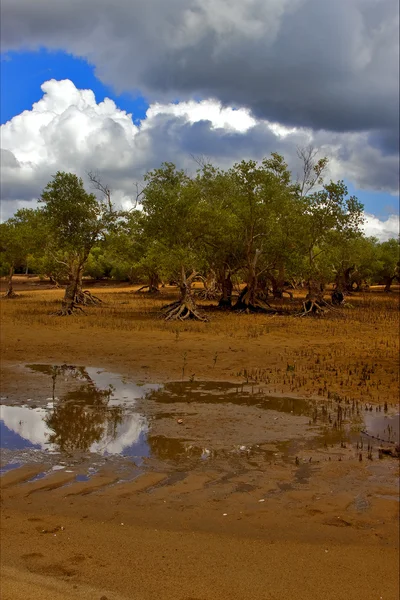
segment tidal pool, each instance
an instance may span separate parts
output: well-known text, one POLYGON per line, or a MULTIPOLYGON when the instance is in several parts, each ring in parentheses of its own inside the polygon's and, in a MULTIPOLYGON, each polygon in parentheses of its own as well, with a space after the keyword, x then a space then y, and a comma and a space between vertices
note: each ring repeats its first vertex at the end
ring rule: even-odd
POLYGON ((29 371, 46 377, 42 401, 38 402, 29 398, 29 390, 18 398, 2 398, 0 409, 0 445, 8 463, 26 461, 33 456, 56 456, 88 458, 127 457, 139 465, 144 460, 154 458, 162 461, 205 460, 238 455, 250 461, 256 456, 263 456, 267 460, 292 460, 301 449, 332 446, 361 439, 363 430, 390 443, 398 440, 398 417, 390 417, 382 413, 367 411, 353 404, 341 407, 334 401, 323 403, 298 398, 268 397, 259 388, 223 382, 200 382, 192 381, 170 382, 163 385, 140 385, 101 369, 68 365, 52 365, 33 364, 25 366, 29 371), (335 423, 340 412, 341 423, 335 423))
POLYGON ((1 448, 12 450, 38 450, 50 453, 63 453, 70 454, 75 452, 105 455, 149 456, 147 440, 148 423, 146 417, 135 410, 135 401, 157 386, 141 386, 126 382, 121 377, 99 369, 78 367, 66 365, 28 365, 29 370, 48 375, 51 385, 47 392, 51 391, 52 396, 46 398, 41 406, 33 405, 29 397, 21 400, 21 406, 9 405, 3 399, 0 409, 0 432, 1 448), (59 398, 57 395, 57 384, 60 379, 71 384, 72 389, 59 398))

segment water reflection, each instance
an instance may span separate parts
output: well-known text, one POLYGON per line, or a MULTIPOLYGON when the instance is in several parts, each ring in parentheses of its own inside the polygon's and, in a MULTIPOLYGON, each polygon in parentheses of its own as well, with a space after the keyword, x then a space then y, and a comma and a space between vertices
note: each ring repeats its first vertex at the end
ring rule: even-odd
POLYGON ((100 390, 91 382, 83 385, 76 391, 68 393, 46 416, 44 421, 50 431, 48 443, 55 446, 62 452, 71 452, 75 450, 86 452, 95 444, 99 445, 103 438, 114 442, 118 433, 118 426, 123 422, 123 408, 119 406, 109 406, 109 401, 112 394, 112 389, 100 390))
MULTIPOLYGON (((138 459, 153 457, 163 461, 226 459, 242 457, 250 464, 254 461, 292 460, 301 449, 310 450, 331 447, 348 442, 356 444, 361 438, 361 427, 366 427, 370 436, 378 433, 391 443, 398 438, 398 425, 390 417, 371 412, 359 414, 358 407, 338 404, 332 401, 318 404, 307 399, 267 397, 257 388, 221 382, 170 382, 163 385, 139 385, 125 380, 118 375, 90 367, 78 367, 66 365, 28 365, 29 369, 47 375, 48 387, 43 393, 50 396, 45 407, 0 405, 0 446, 9 450, 34 450, 71 454, 76 453, 129 456, 138 459), (212 443, 213 438, 193 440, 157 435, 170 430, 157 428, 160 419, 176 419, 176 409, 185 411, 183 405, 194 404, 225 404, 228 418, 238 418, 233 405, 255 407, 272 412, 267 433, 261 428, 257 444, 237 445, 240 439, 232 438, 230 444, 218 438, 218 443, 212 443), (276 430, 283 431, 276 413, 286 413, 291 416, 285 418, 285 441, 273 437, 276 430), (291 424, 301 424, 310 435, 296 436, 291 424), (145 412, 153 417, 146 418, 145 412)), ((223 437, 224 419, 217 425, 223 437)), ((242 433, 238 420, 238 438, 242 433)))
POLYGON ((49 432, 48 428, 45 423, 46 414, 46 410, 41 408, 33 409, 26 407, 6 406, 1 404, 0 409, 1 422, 0 420, 0 439, 2 448, 17 449, 31 448, 38 449, 45 449, 49 432))
POLYGON ((267 396, 257 387, 238 385, 227 382, 187 382, 168 382, 160 389, 153 390, 147 394, 148 398, 162 404, 170 404, 176 402, 183 402, 187 404, 194 402, 199 402, 203 404, 225 404, 230 403, 235 405, 248 406, 288 413, 298 416, 310 416, 312 409, 313 403, 308 400, 300 398, 276 397, 267 396))
POLYGON ((382 414, 376 415, 367 412, 364 418, 365 426, 365 430, 373 437, 380 441, 399 444, 400 442, 400 415, 391 416, 381 415, 382 414))
POLYGON ((74 452, 87 452, 103 454, 124 454, 132 456, 148 456, 148 447, 146 442, 147 422, 146 418, 134 410, 136 400, 144 395, 149 389, 127 384, 117 376, 94 369, 70 366, 29 365, 30 369, 49 375, 52 381, 53 401, 48 403, 45 408, 31 408, 27 406, 1 406, 0 438, 2 447, 10 449, 37 449, 52 452, 64 452, 70 454, 74 452), (74 389, 69 391, 60 398, 56 397, 57 384, 62 377, 69 383, 74 382, 74 389))
POLYGON ((90 378, 85 367, 79 367, 65 364, 61 365, 30 364, 27 366, 30 370, 48 375, 50 375, 52 380, 52 397, 54 402, 55 396, 56 384, 57 380, 63 376, 79 380, 85 380, 91 382, 90 378))

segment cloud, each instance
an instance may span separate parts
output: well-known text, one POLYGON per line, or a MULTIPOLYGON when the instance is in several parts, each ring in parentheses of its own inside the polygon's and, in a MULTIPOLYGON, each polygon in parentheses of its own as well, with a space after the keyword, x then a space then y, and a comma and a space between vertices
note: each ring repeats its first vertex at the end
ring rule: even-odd
POLYGON ((366 213, 365 216, 365 222, 363 228, 366 235, 376 237, 382 241, 392 238, 398 238, 400 234, 400 226, 399 215, 394 214, 389 216, 384 220, 379 220, 376 216, 366 213))
MULTIPOLYGON (((1 419, 9 431, 13 432, 19 436, 18 446, 23 449, 31 444, 44 451, 54 452, 59 450, 58 446, 48 441, 55 432, 46 425, 46 419, 49 415, 48 410, 39 408, 20 407, 1 405, 0 410, 1 419)), ((131 447, 139 443, 141 436, 147 432, 148 428, 146 417, 138 413, 126 414, 123 422, 118 424, 115 431, 110 435, 105 425, 100 440, 92 444, 89 449, 90 453, 120 455, 131 447)))
POLYGON ((28 407, 21 407, 1 405, 0 410, 1 419, 9 430, 17 434, 21 438, 42 449, 54 450, 54 449, 48 442, 48 438, 51 432, 45 422, 46 410, 41 408, 31 409, 28 407))
POLYGON ((220 128, 233 131, 245 132, 256 124, 256 120, 250 115, 248 110, 244 109, 234 109, 230 107, 223 107, 215 101, 206 100, 201 102, 191 101, 165 105, 158 103, 151 105, 147 112, 147 118, 151 119, 160 114, 165 115, 172 115, 176 117, 183 117, 191 124, 201 121, 210 121, 213 129, 220 128))
POLYGON ((115 0, 70 0, 66 2, 19 0, 2 0, 2 25, 1 40, 3 50, 42 47, 62 49, 85 58, 95 66, 98 77, 118 90, 132 92, 139 90, 151 101, 167 103, 176 99, 211 98, 219 100, 224 106, 246 107, 258 118, 288 126, 333 131, 375 131, 383 143, 389 132, 398 129, 399 13, 398 0, 240 0, 115 0))
POLYGON ((1 127, 2 153, 1 167, 2 219, 9 218, 18 207, 33 205, 48 181, 58 170, 73 171, 87 180, 86 172, 96 170, 112 190, 114 202, 129 207, 135 195, 134 182, 142 179, 145 172, 160 165, 164 161, 172 161, 180 167, 193 171, 198 167, 192 156, 204 156, 221 167, 230 167, 235 161, 252 158, 259 159, 275 151, 283 154, 295 175, 300 167, 296 152, 297 147, 312 143, 331 159, 331 177, 350 180, 357 187, 383 190, 396 193, 398 185, 398 165, 394 156, 386 153, 376 144, 371 145, 368 134, 315 132, 306 128, 287 127, 281 124, 256 118, 246 109, 235 109, 214 100, 193 101, 163 104, 158 102, 149 106, 146 116, 138 125, 134 123, 130 114, 118 108, 112 100, 106 98, 103 102, 97 102, 92 90, 80 90, 69 80, 50 80, 42 84, 43 97, 28 110, 15 117, 1 127))

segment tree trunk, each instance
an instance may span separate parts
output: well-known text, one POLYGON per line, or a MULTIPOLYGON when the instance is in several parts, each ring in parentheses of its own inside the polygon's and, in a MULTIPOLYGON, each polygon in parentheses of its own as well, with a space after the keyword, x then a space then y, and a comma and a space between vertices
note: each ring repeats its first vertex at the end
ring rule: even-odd
POLYGON ((344 270, 340 269, 336 276, 335 281, 336 289, 338 292, 345 293, 343 292, 351 293, 352 289, 352 279, 351 274, 354 269, 354 265, 349 267, 344 270))
POLYGON ((206 278, 202 278, 204 288, 200 290, 196 293, 197 297, 203 300, 215 300, 219 294, 217 278, 215 271, 212 268, 208 273, 206 278))
POLYGON ((354 265, 345 270, 344 277, 345 291, 349 293, 351 293, 352 289, 352 280, 351 275, 354 270, 354 265))
POLYGON ((267 311, 271 308, 269 304, 258 295, 258 280, 256 270, 257 263, 260 251, 256 249, 253 259, 248 261, 248 271, 247 282, 245 287, 240 294, 238 300, 234 306, 234 310, 250 312, 254 312, 267 311))
POLYGON ((232 304, 232 297, 233 285, 231 279, 231 274, 229 270, 226 274, 225 268, 221 273, 220 282, 222 289, 222 295, 219 301, 218 306, 221 308, 231 308, 232 304))
POLYGON ((159 291, 159 287, 160 281, 159 277, 157 273, 152 273, 149 277, 149 293, 158 293, 159 291))
POLYGON ((130 285, 134 285, 135 283, 135 271, 133 267, 132 267, 129 272, 128 277, 129 283, 130 285))
POLYGON ((87 306, 92 305, 90 306, 101 304, 102 300, 96 296, 92 295, 89 290, 83 290, 82 281, 82 276, 83 268, 82 268, 78 277, 78 281, 75 296, 75 305, 82 305, 87 306))
POLYGON ((395 277, 393 276, 387 276, 384 278, 385 284, 384 292, 391 292, 391 286, 393 281, 395 277))
POLYGON ((76 307, 76 297, 78 289, 79 283, 79 279, 80 273, 73 270, 69 273, 67 286, 66 287, 61 309, 61 315, 70 315, 75 311, 76 307))
POLYGON ((9 272, 8 281, 8 288, 6 293, 4 297, 8 299, 16 298, 18 295, 14 292, 13 287, 13 285, 14 265, 13 264, 10 268, 9 272))
POLYGON ((148 280, 148 284, 141 287, 135 292, 137 293, 141 293, 145 290, 147 290, 147 293, 152 294, 159 293, 159 285, 160 281, 158 275, 153 273, 149 275, 148 280))
POLYGON ((285 289, 285 270, 284 265, 280 265, 278 271, 278 277, 276 278, 269 273, 268 278, 271 281, 273 297, 276 299, 282 299, 284 294, 287 294, 292 301, 293 299, 293 295, 290 291, 285 289))
POLYGON ((326 308, 325 308, 327 304, 323 298, 323 294, 320 283, 310 279, 308 282, 308 293, 305 300, 303 304, 303 312, 297 316, 304 316, 308 315, 321 316, 325 313, 326 308))
POLYGON ((181 279, 179 283, 180 293, 180 297, 178 301, 163 307, 163 312, 165 316, 165 320, 181 320, 192 319, 199 320, 204 322, 208 321, 207 317, 200 312, 197 309, 191 287, 193 280, 196 276, 196 272, 193 272, 187 279, 184 268, 182 265, 181 272, 181 279))
POLYGON ((49 277, 49 282, 57 289, 61 287, 59 283, 54 277, 51 273, 47 273, 49 274, 45 274, 49 277))
POLYGON ((62 301, 61 309, 54 314, 57 316, 67 316, 72 314, 78 311, 84 312, 81 306, 79 306, 76 302, 77 293, 80 280, 81 282, 82 267, 77 267, 74 265, 70 270, 68 277, 68 282, 65 290, 64 297, 62 301))
POLYGON ((282 298, 284 292, 285 274, 285 269, 283 264, 280 264, 278 270, 278 277, 273 283, 275 284, 273 288, 273 292, 274 298, 282 298))

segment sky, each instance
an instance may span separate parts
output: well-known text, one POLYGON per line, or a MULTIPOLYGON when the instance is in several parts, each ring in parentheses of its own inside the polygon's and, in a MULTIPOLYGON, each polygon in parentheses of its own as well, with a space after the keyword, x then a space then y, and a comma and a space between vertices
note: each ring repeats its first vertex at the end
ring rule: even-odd
POLYGON ((241 159, 260 159, 274 151, 283 154, 295 178, 301 167, 296 148, 312 145, 329 158, 328 178, 344 180, 351 194, 356 195, 366 208, 366 233, 385 239, 399 234, 399 9, 397 0, 179 0, 56 0, 1 0, 1 219, 9 218, 19 207, 34 207, 42 190, 56 170, 73 171, 87 180, 87 171, 97 171, 113 191, 113 200, 128 208, 135 197, 135 183, 149 170, 168 160, 192 172, 198 167, 193 157, 205 157, 225 169, 241 159))

